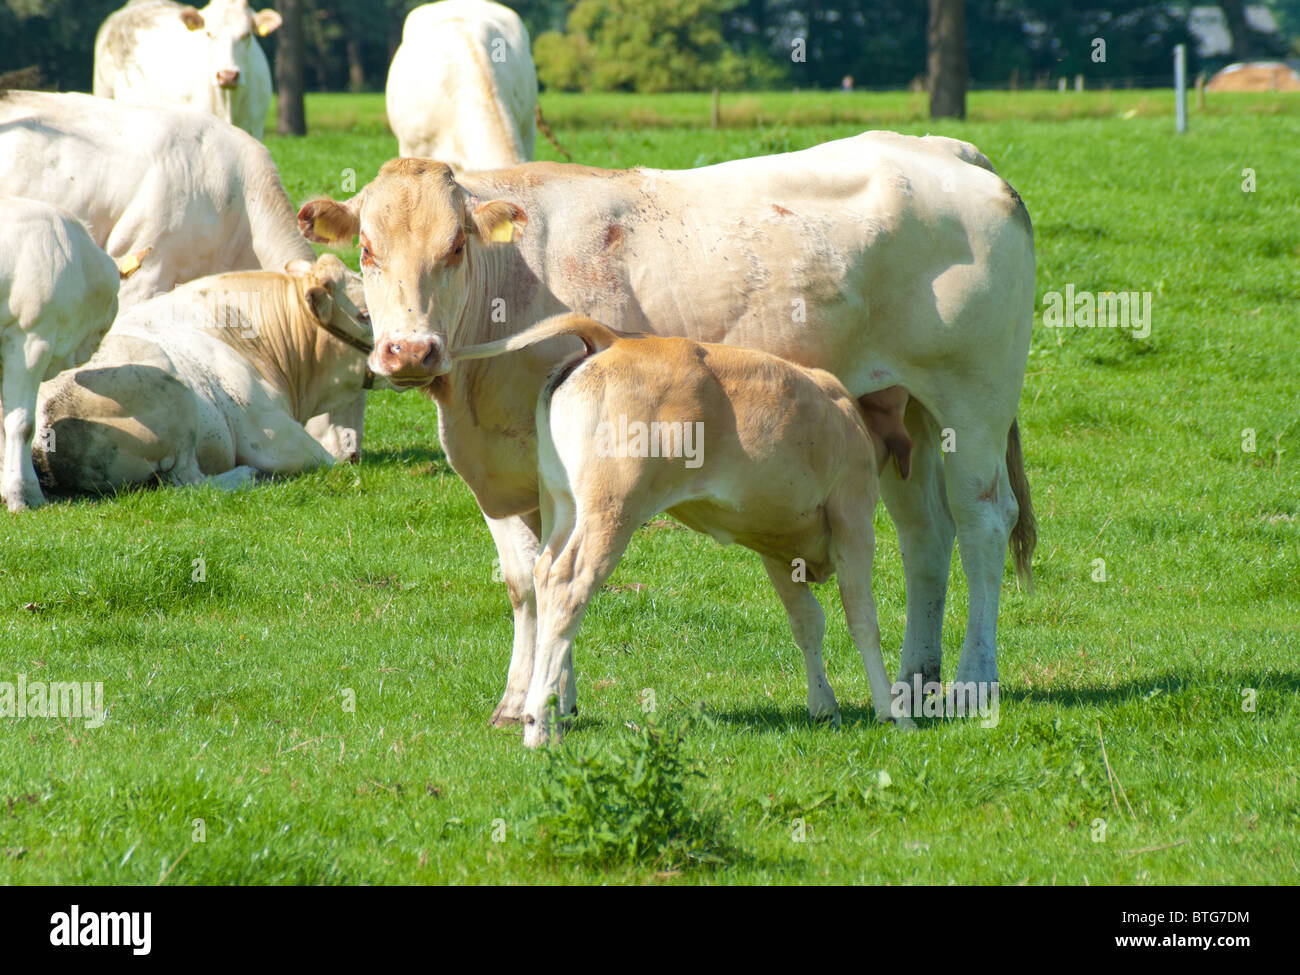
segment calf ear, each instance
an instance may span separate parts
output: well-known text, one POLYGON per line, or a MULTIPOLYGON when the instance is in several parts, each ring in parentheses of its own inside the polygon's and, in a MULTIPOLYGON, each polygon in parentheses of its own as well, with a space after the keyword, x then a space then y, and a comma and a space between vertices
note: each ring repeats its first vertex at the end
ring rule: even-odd
POLYGON ((257 12, 254 16, 255 31, 259 37, 266 37, 281 27, 282 23, 282 16, 271 8, 257 12))
POLYGON ((202 30, 205 26, 205 22, 201 13, 194 6, 188 6, 181 8, 178 12, 178 16, 187 29, 191 31, 202 30))
POLYGON ((305 290, 304 294, 314 316, 321 322, 327 323, 331 321, 333 312, 333 299, 332 292, 328 284, 319 281, 313 277, 312 281, 305 290))
POLYGON ((497 200, 473 206, 470 229, 483 241, 510 242, 520 238, 527 223, 527 216, 521 208, 509 202, 497 200))
POLYGON ((298 212, 298 220, 300 231, 305 238, 313 242, 336 245, 350 244, 359 232, 359 218, 362 196, 359 194, 344 204, 328 198, 313 199, 304 204, 298 212))

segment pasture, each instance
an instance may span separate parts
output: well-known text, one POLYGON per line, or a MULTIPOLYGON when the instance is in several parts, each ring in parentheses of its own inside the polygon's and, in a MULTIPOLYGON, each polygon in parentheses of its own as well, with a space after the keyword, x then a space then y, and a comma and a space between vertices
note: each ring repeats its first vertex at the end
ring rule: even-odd
MULTIPOLYGON (((1008 563, 999 623, 1000 711, 997 725, 931 719, 913 736, 872 722, 866 680, 832 585, 817 587, 827 613, 826 666, 846 719, 839 729, 813 726, 805 711, 802 661, 757 557, 657 520, 644 528, 587 616, 574 651, 581 713, 564 748, 610 745, 642 718, 642 690, 653 689, 660 721, 694 715, 683 750, 700 768, 690 800, 718 821, 727 845, 719 863, 592 867, 551 857, 536 840, 543 757, 520 748, 520 730, 488 727, 509 659, 511 619, 488 530, 438 446, 436 409, 421 394, 371 393, 363 463, 231 494, 208 490, 137 491, 106 498, 55 499, 38 512, 0 518, 0 681, 102 681, 107 720, 13 719, 0 722, 0 883, 457 883, 617 881, 687 883, 1294 883, 1300 875, 1300 355, 1295 302, 1300 245, 1293 149, 1300 136, 1300 102, 1286 96, 1216 96, 1182 139, 1173 136, 1167 92, 975 95, 969 122, 926 122, 913 95, 736 96, 724 100, 723 127, 707 129, 708 96, 542 98, 549 122, 576 160, 598 166, 684 167, 803 147, 875 126, 972 140, 1022 194, 1036 227, 1039 297, 1064 290, 1151 292, 1151 330, 1036 327, 1019 420, 1040 533, 1032 594, 1018 589, 1008 563)), ((309 97, 307 139, 266 138, 292 201, 361 187, 396 150, 379 95, 309 97)), ((896 673, 906 604, 897 542, 882 506, 877 515, 876 591, 887 669, 896 673)), ((954 557, 945 628, 945 677, 954 676, 965 623, 965 582, 954 557)))

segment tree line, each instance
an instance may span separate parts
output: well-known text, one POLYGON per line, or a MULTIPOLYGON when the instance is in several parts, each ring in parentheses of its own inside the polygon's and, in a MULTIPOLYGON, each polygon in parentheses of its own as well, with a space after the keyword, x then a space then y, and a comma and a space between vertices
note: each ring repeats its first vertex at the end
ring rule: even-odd
MULTIPOLYGON (((925 83, 933 0, 505 0, 523 19, 533 39, 539 78, 546 89, 652 91, 760 88, 836 88, 849 75, 857 88, 896 88, 925 83)), ((1091 84, 1145 82, 1169 77, 1171 46, 1184 42, 1195 55, 1187 23, 1191 2, 1174 0, 951 0, 940 5, 962 13, 969 82, 976 86, 1041 85, 1062 76, 1085 75, 1091 84), (1097 39, 1104 40, 1104 59, 1097 58, 1097 39)), ((382 90, 406 14, 419 0, 268 0, 267 5, 292 9, 300 23, 300 56, 305 88, 318 91, 382 90)), ((0 73, 35 66, 47 85, 65 90, 90 89, 95 30, 123 0, 0 0, 0 73)), ((1243 0, 1222 2, 1237 58, 1284 55, 1285 48, 1248 28, 1243 0)), ((1300 26, 1300 0, 1267 0, 1277 19, 1292 30, 1300 26)), ((272 59, 281 41, 277 33, 264 42, 272 59)))

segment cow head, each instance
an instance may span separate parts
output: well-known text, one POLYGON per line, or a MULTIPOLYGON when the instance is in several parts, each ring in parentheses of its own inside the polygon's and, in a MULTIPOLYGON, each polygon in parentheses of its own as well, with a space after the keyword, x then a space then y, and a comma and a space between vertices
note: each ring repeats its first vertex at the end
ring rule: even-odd
POLYGON ((384 164, 374 181, 348 202, 320 199, 307 202, 299 212, 299 227, 309 240, 339 245, 359 236, 366 300, 376 325, 376 340, 369 367, 400 386, 421 386, 450 370, 449 335, 465 315, 476 284, 473 269, 485 250, 519 238, 528 220, 520 207, 504 201, 481 202, 459 185, 446 165, 423 159, 397 159, 384 164))
POLYGON ((234 90, 241 85, 254 35, 265 37, 280 27, 282 22, 281 16, 272 9, 253 12, 246 0, 213 0, 202 11, 190 6, 182 7, 177 15, 190 32, 204 32, 208 41, 209 67, 213 84, 219 89, 234 90))

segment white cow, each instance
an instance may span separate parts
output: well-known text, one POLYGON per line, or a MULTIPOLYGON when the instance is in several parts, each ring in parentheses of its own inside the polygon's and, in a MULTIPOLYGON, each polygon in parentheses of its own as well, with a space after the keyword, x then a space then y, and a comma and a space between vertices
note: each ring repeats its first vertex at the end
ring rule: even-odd
POLYGON ((265 37, 281 26, 281 15, 270 9, 253 12, 246 0, 214 0, 201 10, 167 0, 133 0, 107 18, 96 35, 93 93, 103 97, 183 106, 214 115, 261 139, 273 89, 268 61, 254 37, 265 37))
POLYGON ((294 262, 283 272, 233 272, 194 281, 139 305, 118 318, 89 362, 40 386, 36 464, 47 483, 62 490, 102 491, 139 483, 244 485, 260 474, 290 475, 333 463, 333 458, 303 427, 308 418, 352 401, 371 377, 365 364, 372 332, 360 308, 361 286, 337 258, 327 254, 315 263, 294 262))
POLYGON ((399 141, 401 155, 435 158, 459 170, 499 169, 531 160, 536 133, 537 85, 528 32, 517 15, 505 6, 483 0, 444 0, 415 8, 405 20, 401 45, 394 56, 387 83, 386 99, 389 124, 399 141))
MULTIPOLYGON (((121 287, 119 302, 123 310, 179 284, 215 273, 249 269, 282 270, 290 260, 315 260, 314 250, 299 234, 296 218, 269 152, 251 136, 204 115, 171 107, 131 105, 86 95, 0 91, 0 185, 7 194, 41 200, 68 210, 89 226, 94 242, 118 260, 152 246, 149 261, 121 287)), ((311 430, 339 460, 359 458, 363 431, 365 394, 338 414, 312 422, 311 430)))
POLYGON ((3 412, 0 447, 4 457, 0 493, 11 512, 39 506, 44 500, 32 461, 32 444, 38 385, 47 378, 89 359, 116 315, 120 271, 111 258, 97 247, 84 226, 73 215, 38 201, 0 197, 0 408, 3 412))
POLYGON ((967 627, 957 675, 959 682, 997 682, 996 621, 1009 540, 1020 572, 1028 577, 1036 530, 1016 420, 1033 322, 1035 266, 1031 223, 1020 198, 973 146, 950 139, 872 132, 787 154, 732 161, 694 170, 605 170, 549 163, 458 175, 430 159, 394 159, 351 201, 309 200, 298 216, 309 238, 350 242, 359 237, 367 303, 377 330, 371 368, 397 382, 428 387, 438 401, 440 436, 450 464, 470 485, 494 534, 515 615, 515 640, 506 690, 493 720, 520 721, 534 663, 537 623, 533 571, 540 528, 534 404, 550 369, 564 353, 562 338, 501 359, 452 363, 455 348, 514 335, 551 314, 576 310, 614 327, 759 349, 833 374, 871 410, 873 397, 895 385, 908 390, 907 432, 915 444, 909 479, 882 474, 881 490, 899 532, 907 587, 908 616, 902 651, 901 678, 939 679, 943 609, 955 535, 969 586, 967 627))

